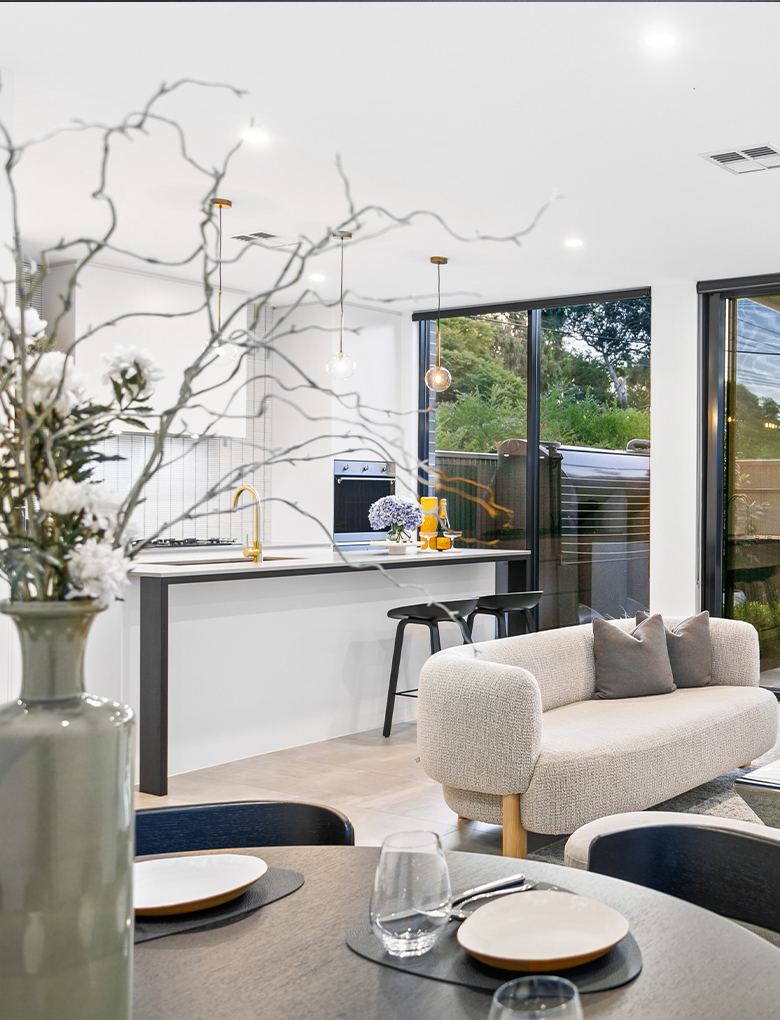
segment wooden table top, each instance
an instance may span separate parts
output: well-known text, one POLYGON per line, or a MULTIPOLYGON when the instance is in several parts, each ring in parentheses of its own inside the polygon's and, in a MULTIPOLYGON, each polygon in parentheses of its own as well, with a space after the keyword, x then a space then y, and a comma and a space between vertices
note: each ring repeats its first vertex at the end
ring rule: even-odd
MULTIPOLYGON (((367 847, 279 847, 243 852, 261 856, 270 866, 292 868, 305 874, 303 888, 234 924, 218 929, 163 938, 135 946, 134 1016, 140 1020, 247 1020, 257 1018, 272 1020, 451 1020, 487 1017, 491 995, 403 973, 373 963, 349 951, 344 940, 349 930, 365 919, 378 849, 367 847)), ((527 875, 598 899, 625 914, 643 954, 643 972, 625 987, 581 997, 585 1017, 607 1020, 776 1020, 780 1015, 780 950, 730 921, 695 906, 642 887, 587 872, 525 860, 521 866, 527 875)), ((485 855, 453 852, 447 854, 454 891, 518 871, 518 860, 485 855)))

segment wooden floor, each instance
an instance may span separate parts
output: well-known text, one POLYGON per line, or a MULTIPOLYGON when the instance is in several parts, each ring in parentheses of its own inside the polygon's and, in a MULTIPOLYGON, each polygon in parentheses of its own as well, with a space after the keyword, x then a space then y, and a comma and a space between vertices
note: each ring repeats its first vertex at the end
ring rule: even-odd
POLYGON ((273 799, 311 801, 336 807, 348 815, 354 824, 357 845, 379 845, 389 833, 414 829, 431 829, 440 835, 445 848, 500 854, 501 828, 476 822, 460 822, 444 802, 440 785, 428 778, 417 761, 416 724, 394 724, 392 736, 384 740, 379 729, 275 752, 171 777, 168 797, 160 798, 137 792, 136 807, 146 807, 254 799, 273 799))

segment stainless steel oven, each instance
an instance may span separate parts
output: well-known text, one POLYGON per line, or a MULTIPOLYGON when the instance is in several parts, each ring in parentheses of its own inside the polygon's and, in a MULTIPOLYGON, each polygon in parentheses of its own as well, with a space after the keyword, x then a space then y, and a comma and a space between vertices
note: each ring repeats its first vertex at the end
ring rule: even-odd
POLYGON ((384 533, 371 531, 368 521, 368 509, 380 497, 395 494, 395 463, 383 461, 366 461, 334 460, 334 544, 341 545, 368 543, 371 539, 384 538, 384 533))

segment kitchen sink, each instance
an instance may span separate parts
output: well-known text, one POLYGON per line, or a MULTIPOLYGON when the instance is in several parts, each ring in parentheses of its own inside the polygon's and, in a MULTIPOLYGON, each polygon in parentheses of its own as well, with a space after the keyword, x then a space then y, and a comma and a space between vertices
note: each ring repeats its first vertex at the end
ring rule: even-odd
MULTIPOLYGON (((238 564, 255 565, 249 557, 237 556, 226 558, 202 558, 192 559, 182 554, 175 559, 165 560, 152 560, 140 561, 146 564, 155 564, 176 566, 209 565, 238 564)), ((277 556, 263 556, 262 563, 281 561, 297 561, 303 557, 277 556)))

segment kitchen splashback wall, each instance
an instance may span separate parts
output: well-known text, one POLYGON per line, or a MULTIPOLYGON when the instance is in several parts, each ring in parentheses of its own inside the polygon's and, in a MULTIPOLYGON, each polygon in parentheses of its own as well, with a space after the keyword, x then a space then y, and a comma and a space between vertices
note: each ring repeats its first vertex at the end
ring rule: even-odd
MULTIPOLYGON (((249 494, 242 495, 242 500, 250 503, 249 508, 232 513, 220 512, 230 509, 232 492, 225 492, 205 503, 197 512, 199 516, 164 527, 193 505, 196 499, 231 471, 245 464, 264 459, 264 453, 271 445, 270 403, 263 403, 270 389, 273 355, 263 347, 247 356, 246 416, 246 438, 216 437, 201 438, 175 437, 165 441, 165 466, 145 488, 144 499, 132 517, 139 535, 148 538, 160 532, 160 537, 183 538, 215 538, 244 540, 254 530, 253 515, 249 494)), ((125 433, 108 439, 100 445, 106 456, 118 455, 124 459, 96 465, 92 478, 125 496, 152 450, 153 436, 140 433, 125 433)), ((255 488, 261 499, 270 497, 270 468, 263 466, 247 473, 241 483, 255 488)), ((260 339, 271 331, 273 320, 273 309, 262 309, 255 334, 260 339)), ((260 510, 261 537, 267 542, 270 537, 270 503, 262 503, 260 510)))

